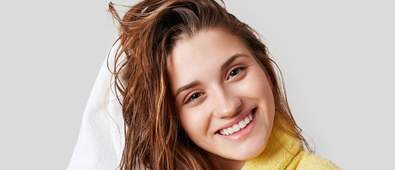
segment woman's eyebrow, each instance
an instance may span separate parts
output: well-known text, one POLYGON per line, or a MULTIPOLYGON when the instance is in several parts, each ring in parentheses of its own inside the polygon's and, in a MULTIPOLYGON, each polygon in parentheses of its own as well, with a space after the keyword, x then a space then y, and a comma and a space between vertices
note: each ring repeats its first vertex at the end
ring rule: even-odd
MULTIPOLYGON (((240 53, 237 53, 233 55, 226 61, 221 65, 221 69, 220 69, 222 73, 235 59, 236 59, 240 57, 248 57, 248 55, 240 53)), ((198 84, 200 83, 198 81, 194 81, 192 82, 187 84, 183 86, 176 90, 176 92, 175 96, 177 97, 179 93, 180 93, 185 90, 197 85, 198 84)))
POLYGON ((232 55, 227 61, 222 64, 221 68, 221 72, 222 72, 236 59, 240 57, 248 57, 248 55, 240 53, 235 53, 237 54, 232 55))
POLYGON ((194 81, 190 83, 181 87, 176 91, 176 96, 175 94, 176 98, 178 94, 185 90, 197 85, 199 82, 198 81, 194 81))

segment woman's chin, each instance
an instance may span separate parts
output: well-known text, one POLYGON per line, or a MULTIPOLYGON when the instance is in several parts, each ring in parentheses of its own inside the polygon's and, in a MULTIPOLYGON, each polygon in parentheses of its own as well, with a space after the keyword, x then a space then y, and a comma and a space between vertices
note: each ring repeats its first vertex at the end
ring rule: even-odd
POLYGON ((221 156, 228 159, 245 161, 256 157, 260 155, 264 150, 266 146, 266 142, 265 139, 260 140, 262 141, 250 143, 233 147, 224 148, 224 150, 220 156, 221 156))
POLYGON ((254 158, 258 156, 263 152, 264 148, 263 149, 259 149, 255 148, 254 149, 242 150, 240 152, 233 154, 235 155, 234 158, 236 160, 248 160, 254 158))

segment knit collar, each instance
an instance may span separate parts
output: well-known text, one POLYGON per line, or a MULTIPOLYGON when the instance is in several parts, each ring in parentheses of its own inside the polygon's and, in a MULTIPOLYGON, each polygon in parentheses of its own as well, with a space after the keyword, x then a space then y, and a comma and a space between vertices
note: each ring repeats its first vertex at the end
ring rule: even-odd
POLYGON ((246 161, 241 170, 264 169, 284 169, 290 164, 293 159, 301 150, 301 144, 300 140, 287 134, 284 130, 278 127, 279 121, 275 121, 272 132, 269 138, 268 144, 262 153, 258 156, 252 159, 246 161))

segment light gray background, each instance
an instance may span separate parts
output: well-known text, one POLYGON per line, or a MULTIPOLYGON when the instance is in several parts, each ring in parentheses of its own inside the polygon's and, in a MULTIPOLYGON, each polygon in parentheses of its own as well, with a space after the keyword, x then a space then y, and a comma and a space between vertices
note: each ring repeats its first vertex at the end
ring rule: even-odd
MULTIPOLYGON (((393 108, 395 92, 394 66, 395 15, 394 4, 385 0, 368 1, 344 0, 318 1, 310 0, 290 1, 226 0, 228 9, 261 33, 264 40, 283 71, 290 104, 298 123, 304 130, 310 141, 314 142, 317 153, 331 160, 345 169, 388 169, 392 167, 394 148, 395 113, 393 108)), ((1 50, 0 75, 1 79, 0 92, 0 169, 38 169, 43 170, 66 169, 76 141, 84 108, 100 67, 107 55, 116 36, 116 29, 110 16, 106 10, 107 1, 80 1, 74 0, 60 1, 40 0, 38 1, 4 1, 0 7, 0 46, 1 50)), ((134 1, 119 1, 115 3, 133 4, 134 1)))

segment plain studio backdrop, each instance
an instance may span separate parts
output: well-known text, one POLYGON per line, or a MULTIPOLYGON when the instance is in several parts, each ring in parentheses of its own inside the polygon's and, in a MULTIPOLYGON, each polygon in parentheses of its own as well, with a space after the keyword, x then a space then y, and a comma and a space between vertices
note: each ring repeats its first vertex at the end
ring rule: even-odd
MULTIPOLYGON (((291 1, 225 0, 228 9, 259 32, 283 72, 289 102, 298 123, 304 129, 304 133, 313 144, 318 154, 331 160, 344 169, 388 169, 392 168, 395 139, 394 109, 395 83, 394 75, 395 54, 394 50, 395 38, 395 7, 393 2, 381 0, 373 1, 342 0, 322 1, 307 0, 291 1)), ((19 169, 56 170, 67 168, 78 135, 83 111, 98 73, 117 35, 116 29, 107 7, 108 1, 78 0, 56 1, 41 0, 37 1, 3 1, 0 10, 0 45, 1 50, 0 75, 1 79, 0 92, 0 169, 8 170, 19 169)), ((131 5, 136 1, 113 1, 118 4, 131 5)))

